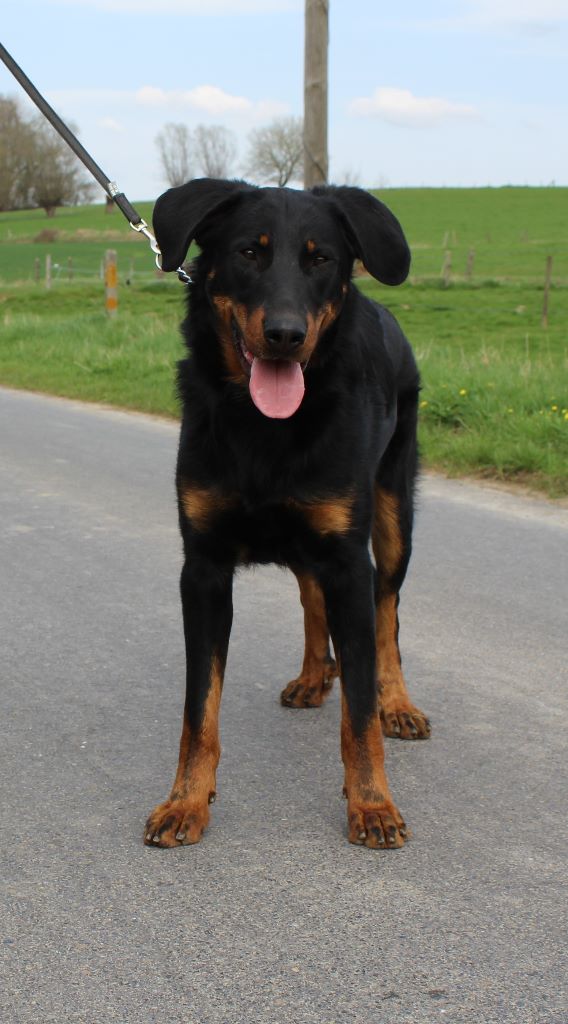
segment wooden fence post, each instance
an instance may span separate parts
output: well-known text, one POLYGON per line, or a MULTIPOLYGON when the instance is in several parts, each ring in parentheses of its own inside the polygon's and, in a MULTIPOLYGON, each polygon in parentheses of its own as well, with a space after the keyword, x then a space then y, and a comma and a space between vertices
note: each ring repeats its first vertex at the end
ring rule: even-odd
POLYGON ((553 257, 549 255, 546 261, 545 279, 544 288, 542 319, 542 328, 548 328, 549 296, 551 281, 553 257))
POLYGON ((118 306, 117 272, 117 254, 115 250, 107 250, 105 256, 105 305, 106 311, 109 316, 115 316, 117 312, 118 306))
POLYGON ((37 256, 34 261, 34 275, 35 283, 39 283, 40 279, 40 260, 37 256))
POLYGON ((72 280, 73 278, 73 262, 72 257, 68 257, 67 266, 68 276, 68 280, 72 280))
POLYGON ((45 286, 48 291, 51 287, 52 277, 52 263, 51 254, 46 254, 45 265, 45 286))
POLYGON ((466 280, 471 281, 473 275, 473 271, 475 258, 475 249, 470 249, 468 253, 466 269, 466 280))

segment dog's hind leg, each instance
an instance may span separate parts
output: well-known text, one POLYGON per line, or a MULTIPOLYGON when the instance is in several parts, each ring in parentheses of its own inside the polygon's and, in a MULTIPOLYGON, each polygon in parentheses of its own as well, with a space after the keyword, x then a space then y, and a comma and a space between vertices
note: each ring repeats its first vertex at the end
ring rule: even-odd
POLYGON ((299 676, 288 684, 281 693, 281 701, 283 705, 296 708, 320 707, 332 688, 334 679, 338 672, 336 664, 330 653, 328 625, 322 591, 313 576, 298 573, 297 577, 304 614, 305 646, 303 664, 299 676))
POLYGON ((417 464, 416 433, 416 395, 409 395, 406 403, 400 402, 398 426, 381 464, 375 487, 375 501, 372 542, 377 570, 375 587, 377 667, 381 721, 385 735, 407 739, 425 739, 430 735, 430 724, 424 713, 414 705, 409 696, 402 670, 398 639, 399 627, 398 616, 399 592, 405 577, 410 557, 413 519, 413 493, 417 464))

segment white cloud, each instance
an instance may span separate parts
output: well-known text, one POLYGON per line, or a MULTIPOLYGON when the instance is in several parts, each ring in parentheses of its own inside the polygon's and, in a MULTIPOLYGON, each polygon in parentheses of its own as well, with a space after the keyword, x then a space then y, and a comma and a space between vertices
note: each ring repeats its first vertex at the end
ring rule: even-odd
POLYGON ((139 104, 151 106, 188 107, 205 112, 212 115, 250 111, 253 105, 251 101, 244 97, 232 95, 216 86, 205 84, 189 90, 165 90, 151 86, 144 86, 137 90, 135 97, 139 104))
POLYGON ((291 109, 289 103, 273 100, 262 100, 255 103, 253 111, 254 115, 256 121, 268 121, 277 118, 290 115, 291 109))
POLYGON ((116 133, 119 133, 124 131, 123 125, 115 119, 111 117, 100 118, 97 122, 98 126, 116 133))
POLYGON ((377 117, 394 124, 410 126, 427 126, 451 117, 476 117, 478 112, 472 106, 455 103, 440 97, 416 97, 410 90, 393 87, 378 87, 370 97, 363 97, 352 100, 349 106, 350 114, 377 117))
MULTIPOLYGON (((254 101, 246 97, 231 94, 214 85, 202 84, 188 90, 167 90, 151 85, 144 85, 133 91, 105 89, 55 90, 49 92, 49 100, 61 111, 72 105, 93 104, 104 104, 115 108, 120 107, 124 118, 124 110, 133 104, 137 107, 159 110, 164 109, 168 114, 172 111, 192 110, 216 118, 247 117, 255 122, 267 121, 290 113, 290 104, 275 100, 266 99, 254 101)), ((99 125, 116 130, 123 128, 121 124, 110 117, 99 119, 99 125)))

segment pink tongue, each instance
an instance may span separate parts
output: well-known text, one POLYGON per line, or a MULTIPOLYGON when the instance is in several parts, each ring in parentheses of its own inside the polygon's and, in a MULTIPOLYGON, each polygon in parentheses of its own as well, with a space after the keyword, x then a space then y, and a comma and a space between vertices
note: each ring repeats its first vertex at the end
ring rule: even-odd
POLYGON ((304 391, 304 380, 301 367, 298 362, 265 360, 255 357, 252 364, 250 382, 250 393, 254 403, 265 416, 273 418, 287 418, 294 414, 302 402, 304 391))

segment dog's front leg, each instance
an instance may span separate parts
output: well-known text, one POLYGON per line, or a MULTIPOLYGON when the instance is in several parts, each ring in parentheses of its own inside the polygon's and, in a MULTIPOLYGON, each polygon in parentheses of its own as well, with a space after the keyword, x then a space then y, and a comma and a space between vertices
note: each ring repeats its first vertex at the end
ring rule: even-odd
POLYGON ((320 574, 320 582, 324 593, 329 625, 340 667, 342 694, 341 748, 345 772, 345 792, 348 802, 349 842, 373 848, 393 848, 402 846, 407 836, 406 826, 391 796, 384 768, 384 748, 378 708, 375 673, 375 634, 373 588, 373 570, 366 548, 351 545, 320 574))
POLYGON ((220 755, 218 719, 226 658, 232 619, 232 571, 203 561, 187 559, 181 577, 181 591, 186 649, 186 696, 178 767, 173 787, 168 800, 156 807, 147 820, 144 843, 161 847, 170 847, 199 842, 209 819, 209 804, 214 801, 216 790, 216 771, 220 755))

